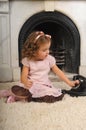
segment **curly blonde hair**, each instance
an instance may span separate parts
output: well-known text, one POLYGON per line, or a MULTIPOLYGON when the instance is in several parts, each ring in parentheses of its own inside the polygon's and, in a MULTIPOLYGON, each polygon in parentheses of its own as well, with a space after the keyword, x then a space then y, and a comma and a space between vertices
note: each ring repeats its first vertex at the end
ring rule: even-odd
POLYGON ((49 42, 51 42, 51 36, 46 34, 43 33, 45 32, 39 31, 34 31, 36 32, 32 32, 27 38, 23 46, 22 53, 22 58, 27 57, 29 59, 33 59, 31 58, 35 57, 35 54, 38 50, 42 44, 49 42))

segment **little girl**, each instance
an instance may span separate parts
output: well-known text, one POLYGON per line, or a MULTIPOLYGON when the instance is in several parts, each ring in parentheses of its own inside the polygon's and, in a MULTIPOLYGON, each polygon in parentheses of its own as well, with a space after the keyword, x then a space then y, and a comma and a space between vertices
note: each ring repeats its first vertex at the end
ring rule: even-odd
POLYGON ((35 31, 37 32, 32 32, 28 37, 25 43, 24 44, 22 51, 22 61, 23 66, 21 74, 21 83, 17 86, 12 86, 15 88, 13 89, 15 94, 14 96, 11 90, 3 90, 0 92, 0 96, 3 97, 8 97, 7 102, 13 102, 18 100, 22 100, 22 98, 19 98, 15 96, 20 91, 24 92, 25 91, 21 90, 22 88, 28 91, 28 101, 46 102, 53 102, 57 101, 62 100, 62 99, 64 95, 61 91, 62 90, 54 87, 49 79, 48 74, 51 69, 56 75, 57 75, 65 82, 70 86, 72 87, 76 85, 74 84, 78 84, 78 81, 70 81, 61 70, 57 67, 55 59, 53 56, 49 55, 49 50, 51 43, 51 36, 44 33, 45 32, 39 31, 35 31))

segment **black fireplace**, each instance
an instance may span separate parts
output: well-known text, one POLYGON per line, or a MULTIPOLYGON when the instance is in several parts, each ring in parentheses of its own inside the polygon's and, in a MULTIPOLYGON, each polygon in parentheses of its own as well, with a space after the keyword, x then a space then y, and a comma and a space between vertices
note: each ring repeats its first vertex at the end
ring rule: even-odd
POLYGON ((21 66, 20 60, 21 58, 21 52, 22 46, 24 43, 27 37, 32 31, 39 30, 43 31, 47 34, 50 34, 52 37, 52 42, 50 50, 51 55, 53 55, 56 59, 56 63, 58 67, 67 72, 74 73, 78 73, 78 69, 80 64, 80 35, 76 25, 75 24, 69 17, 62 13, 57 11, 51 12, 50 11, 48 12, 42 11, 42 12, 35 14, 28 19, 27 20, 23 25, 20 31, 19 36, 18 42, 19 44, 19 65, 21 66))

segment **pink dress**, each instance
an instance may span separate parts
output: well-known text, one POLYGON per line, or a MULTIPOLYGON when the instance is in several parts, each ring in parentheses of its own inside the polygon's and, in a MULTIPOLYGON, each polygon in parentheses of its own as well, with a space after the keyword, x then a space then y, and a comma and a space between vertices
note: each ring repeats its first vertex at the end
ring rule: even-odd
MULTIPOLYGON (((33 98, 37 98, 42 97, 47 95, 50 96, 58 97, 58 96, 62 95, 61 91, 62 90, 54 87, 49 79, 48 74, 49 73, 51 68, 55 65, 55 58, 53 56, 49 55, 43 60, 37 61, 31 61, 30 59, 30 61, 26 58, 22 59, 22 63, 25 67, 26 66, 30 68, 30 73, 29 78, 33 81, 33 85, 32 86, 29 90, 31 93, 33 98)), ((24 84, 21 83, 21 86, 24 87, 25 87, 24 84)))

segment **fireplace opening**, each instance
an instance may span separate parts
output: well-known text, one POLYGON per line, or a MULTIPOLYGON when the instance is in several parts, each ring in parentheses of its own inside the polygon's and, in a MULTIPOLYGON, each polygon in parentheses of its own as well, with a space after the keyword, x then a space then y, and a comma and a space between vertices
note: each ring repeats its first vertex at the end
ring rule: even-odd
POLYGON ((62 13, 57 11, 51 12, 47 12, 44 11, 36 14, 35 14, 28 19, 27 20, 23 25, 20 31, 19 36, 18 42, 19 44, 19 66, 22 67, 21 62, 21 50, 24 43, 28 35, 33 31, 39 30, 40 31, 44 31, 44 33, 49 34, 51 35, 52 39, 52 43, 50 49, 50 53, 56 58, 56 62, 57 66, 66 72, 74 73, 78 73, 78 69, 80 64, 80 35, 77 26, 75 24, 69 17, 62 13))

